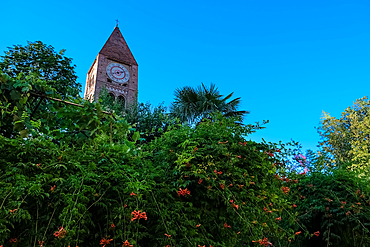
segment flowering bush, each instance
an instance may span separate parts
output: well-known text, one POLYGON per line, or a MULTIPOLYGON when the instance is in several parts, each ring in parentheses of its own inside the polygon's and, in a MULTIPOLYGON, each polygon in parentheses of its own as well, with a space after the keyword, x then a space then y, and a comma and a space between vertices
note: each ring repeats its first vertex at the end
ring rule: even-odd
POLYGON ((322 165, 322 157, 316 157, 311 153, 310 163, 304 156, 298 155, 296 160, 301 166, 305 167, 305 172, 301 173, 294 170, 289 175, 291 181, 298 181, 290 184, 291 191, 288 196, 289 200, 294 203, 292 209, 294 214, 297 215, 297 221, 290 226, 299 225, 302 230, 292 246, 326 246, 330 245, 343 247, 356 246, 370 246, 370 233, 368 229, 370 222, 370 188, 367 181, 360 178, 355 174, 343 169, 329 169, 325 170, 321 169, 322 165), (298 162, 305 159, 305 162, 298 162))
MULTIPOLYGON (((134 246, 229 246, 260 245, 259 239, 265 239, 277 246, 284 246, 294 235, 294 230, 280 225, 280 219, 284 219, 284 210, 290 207, 282 190, 282 181, 275 179, 277 158, 271 154, 275 152, 273 147, 243 139, 256 127, 238 125, 231 119, 225 119, 219 116, 201 123, 195 128, 184 126, 174 126, 161 137, 147 144, 141 145, 125 138, 131 127, 120 118, 116 121, 93 112, 95 121, 101 121, 90 132, 100 133, 81 142, 77 138, 74 142, 59 136, 59 142, 52 141, 58 137, 52 131, 47 135, 34 132, 27 138, 7 138, 0 136, 0 226, 0 244, 11 244, 15 241, 23 246, 134 246)), ((87 108, 80 111, 91 111, 87 108)))
POLYGON ((140 143, 140 134, 123 119, 104 113, 99 104, 81 101, 66 105, 51 99, 45 100, 41 109, 36 108, 41 99, 30 95, 31 88, 50 89, 38 81, 20 81, 4 76, 1 80, 1 126, 6 126, 5 132, 7 136, 0 136, 0 245, 37 246, 167 246, 244 246, 273 244, 277 246, 285 246, 294 241, 303 229, 296 223, 296 217, 291 211, 294 206, 287 199, 296 194, 291 185, 295 181, 280 177, 284 175, 284 154, 276 145, 246 141, 246 136, 259 128, 259 126, 236 124, 235 120, 216 115, 193 128, 180 125, 171 125, 164 134, 148 143, 140 143), (83 107, 74 107, 79 102, 83 107))

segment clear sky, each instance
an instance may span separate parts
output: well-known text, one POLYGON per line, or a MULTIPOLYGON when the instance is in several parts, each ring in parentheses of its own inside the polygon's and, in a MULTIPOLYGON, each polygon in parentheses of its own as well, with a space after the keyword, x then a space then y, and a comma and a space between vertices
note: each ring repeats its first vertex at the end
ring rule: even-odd
POLYGON ((216 84, 223 95, 234 91, 234 96, 242 99, 241 109, 252 111, 244 123, 253 123, 257 121, 270 120, 267 128, 250 136, 254 140, 281 141, 286 142, 291 140, 300 141, 305 149, 315 149, 319 138, 314 127, 318 125, 323 110, 337 117, 358 98, 369 94, 370 82, 370 0, 364 0, 255 0, 233 1, 169 0, 149 1, 145 0, 77 1, 2 1, 0 20, 0 54, 14 44, 26 45, 27 41, 41 41, 54 47, 58 50, 66 49, 66 56, 73 58, 80 83, 84 86, 87 72, 98 53, 112 32, 118 18, 121 31, 139 65, 139 102, 150 102, 154 105, 164 102, 168 106, 172 100, 175 87, 198 86, 202 82, 207 85, 216 84))

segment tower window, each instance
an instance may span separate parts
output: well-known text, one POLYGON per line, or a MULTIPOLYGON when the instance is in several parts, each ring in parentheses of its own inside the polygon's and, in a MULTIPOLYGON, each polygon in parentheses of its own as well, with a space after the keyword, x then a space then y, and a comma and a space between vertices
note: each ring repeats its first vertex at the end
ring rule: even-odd
POLYGON ((118 103, 122 105, 123 109, 125 106, 125 98, 122 96, 118 96, 117 101, 118 103))
POLYGON ((109 93, 108 95, 110 99, 111 102, 114 102, 115 98, 115 97, 113 93, 109 93))

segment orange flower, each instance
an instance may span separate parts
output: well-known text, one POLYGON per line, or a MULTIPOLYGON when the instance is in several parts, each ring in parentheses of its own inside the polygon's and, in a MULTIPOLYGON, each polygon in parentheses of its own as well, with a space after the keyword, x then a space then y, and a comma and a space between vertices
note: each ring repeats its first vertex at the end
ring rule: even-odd
POLYGON ((110 244, 111 241, 113 241, 113 239, 107 239, 103 238, 102 240, 101 238, 100 245, 104 245, 101 247, 105 247, 106 245, 110 244))
POLYGON ((240 156, 236 156, 239 158, 241 158, 241 155, 238 155, 240 156))
POLYGON ((44 241, 40 241, 40 239, 38 242, 40 246, 41 247, 43 247, 44 241))
POLYGON ((8 241, 11 243, 17 243, 17 238, 13 238, 8 241))
POLYGON ((203 180, 204 179, 199 179, 198 184, 201 184, 203 180))
POLYGON ((111 228, 115 229, 114 228, 116 227, 113 222, 112 224, 111 222, 111 228))
POLYGON ((313 234, 317 237, 318 237, 320 233, 319 231, 318 231, 313 234))
POLYGON ((181 195, 185 197, 185 196, 190 195, 190 189, 189 191, 186 187, 183 191, 180 187, 178 192, 177 192, 179 196, 181 195))
POLYGON ((196 226, 197 228, 201 226, 201 224, 197 224, 196 226))
POLYGON ((136 196, 136 195, 133 191, 132 193, 131 191, 130 196, 136 196))
POLYGON ((301 234, 301 231, 297 232, 294 234, 297 235, 301 234))
POLYGON ((281 221, 281 217, 277 217, 279 218, 276 218, 276 220, 281 221))
POLYGON ((255 184, 255 182, 250 181, 249 184, 255 184))
POLYGON ((54 234, 55 237, 62 238, 66 235, 66 231, 63 227, 59 227, 59 230, 56 232, 54 234))
POLYGON ((289 190, 290 191, 289 187, 282 187, 283 193, 288 194, 289 190))
POLYGON ((229 186, 230 187, 234 186, 233 185, 232 182, 229 186))
POLYGON ((53 186, 52 185, 50 191, 51 189, 51 192, 55 191, 56 187, 56 185, 53 186))
POLYGON ((147 217, 146 212, 144 212, 140 213, 140 209, 139 211, 134 210, 131 214, 133 215, 133 218, 130 220, 133 221, 136 219, 142 219, 142 218, 146 220, 147 220, 147 217))
POLYGON ((12 209, 14 210, 9 210, 10 213, 15 213, 16 210, 17 212, 17 209, 12 209))
POLYGON ((125 243, 124 241, 122 246, 124 247, 125 246, 129 247, 133 247, 133 245, 129 245, 131 244, 126 240, 125 243))
POLYGON ((294 209, 295 208, 298 206, 294 204, 292 205, 294 209))
POLYGON ((266 236, 263 240, 259 239, 260 240, 252 241, 253 242, 257 242, 261 245, 268 246, 271 244, 269 241, 268 242, 266 236))
POLYGON ((194 149, 194 152, 198 150, 198 148, 196 146, 194 149))
POLYGON ((220 184, 220 186, 223 190, 224 189, 224 185, 222 184, 220 184))
POLYGON ((231 226, 226 223, 224 223, 224 227, 227 228, 231 228, 231 226))
POLYGON ((169 238, 172 236, 166 233, 164 235, 168 237, 169 238))

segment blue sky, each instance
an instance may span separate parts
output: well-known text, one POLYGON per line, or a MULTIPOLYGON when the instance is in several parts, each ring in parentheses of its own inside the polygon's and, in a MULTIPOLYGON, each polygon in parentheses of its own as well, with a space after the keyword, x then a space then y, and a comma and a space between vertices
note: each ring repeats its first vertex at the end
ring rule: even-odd
POLYGON ((246 118, 245 123, 253 123, 257 121, 270 120, 267 128, 250 136, 258 141, 262 138, 272 142, 296 140, 301 142, 305 149, 314 149, 319 139, 314 127, 318 126, 323 110, 337 117, 358 98, 368 95, 370 82, 370 4, 369 0, 333 1, 314 0, 278 1, 267 0, 251 1, 196 1, 192 0, 138 1, 21 1, 4 1, 1 6, 0 27, 0 53, 14 44, 25 45, 27 41, 39 40, 54 47, 58 50, 66 49, 66 56, 73 58, 80 83, 84 85, 87 71, 114 28, 116 18, 120 21, 119 27, 139 65, 139 101, 144 102, 150 101, 154 106, 162 102, 169 105, 176 87, 216 84, 223 95, 234 91, 234 96, 242 99, 241 109, 250 110, 251 114, 246 118))

